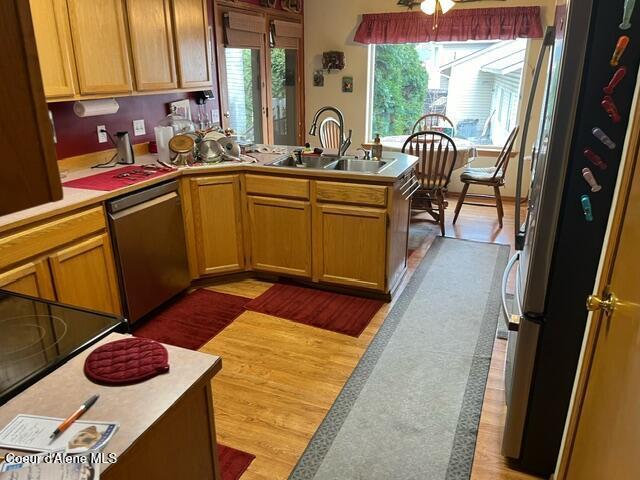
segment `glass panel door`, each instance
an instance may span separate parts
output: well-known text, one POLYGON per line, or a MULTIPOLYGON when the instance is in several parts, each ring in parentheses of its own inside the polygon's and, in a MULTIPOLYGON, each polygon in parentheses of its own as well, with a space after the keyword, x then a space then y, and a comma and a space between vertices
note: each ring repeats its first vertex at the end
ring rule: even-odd
POLYGON ((225 57, 229 119, 229 127, 233 129, 241 142, 252 143, 264 143, 263 124, 263 112, 260 50, 249 48, 225 48, 225 57))
POLYGON ((272 109, 273 129, 274 145, 298 145, 298 122, 299 108, 297 95, 298 91, 297 85, 298 71, 298 53, 297 49, 273 48, 271 52, 272 100, 271 99, 272 109))

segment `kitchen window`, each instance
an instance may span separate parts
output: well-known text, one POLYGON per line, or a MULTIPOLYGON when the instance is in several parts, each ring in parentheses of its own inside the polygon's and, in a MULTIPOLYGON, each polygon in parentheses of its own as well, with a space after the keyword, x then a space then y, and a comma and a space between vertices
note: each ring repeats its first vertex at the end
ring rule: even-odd
POLYGON ((302 57, 301 53, 302 35, 302 24, 295 21, 293 17, 282 18, 256 14, 250 11, 218 6, 216 1, 216 30, 220 68, 221 103, 223 114, 223 127, 233 129, 241 143, 299 145, 303 141, 302 114, 302 57))
POLYGON ((525 63, 526 39, 504 41, 433 42, 416 44, 374 45, 372 57, 373 87, 370 109, 372 113, 370 137, 379 134, 383 137, 410 134, 415 123, 422 115, 429 113, 440 113, 450 118, 454 125, 455 137, 468 139, 479 145, 502 146, 512 128, 517 124, 521 93, 522 74, 525 63))

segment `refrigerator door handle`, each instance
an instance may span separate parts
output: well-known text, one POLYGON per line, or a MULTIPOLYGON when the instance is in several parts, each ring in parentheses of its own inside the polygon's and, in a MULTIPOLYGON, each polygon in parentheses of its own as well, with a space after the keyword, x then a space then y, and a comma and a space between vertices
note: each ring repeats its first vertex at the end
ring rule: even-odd
POLYGON ((549 25, 546 29, 542 46, 537 61, 533 76, 531 90, 527 104, 524 124, 522 131, 518 160, 515 202, 515 233, 516 249, 522 250, 524 246, 524 240, 521 234, 521 219, 520 208, 522 196, 525 154, 526 143, 538 84, 544 60, 548 49, 553 47, 555 39, 555 27, 549 25))
POLYGON ((521 281, 520 274, 520 252, 517 252, 510 260, 503 275, 501 291, 502 303, 502 312, 505 323, 505 325, 509 331, 518 331, 519 327, 520 319, 522 317, 521 302, 521 290, 520 285, 521 281), (516 276, 515 299, 517 313, 511 313, 507 303, 507 287, 509 278, 514 267, 516 268, 516 276))

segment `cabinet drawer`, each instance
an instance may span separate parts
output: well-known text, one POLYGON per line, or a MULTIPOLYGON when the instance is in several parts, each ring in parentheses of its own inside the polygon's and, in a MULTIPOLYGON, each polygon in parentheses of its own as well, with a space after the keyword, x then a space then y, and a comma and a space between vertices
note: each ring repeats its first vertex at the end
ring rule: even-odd
POLYGON ((64 217, 0 238, 0 268, 19 262, 56 248, 79 238, 106 228, 106 222, 102 207, 100 206, 64 217))
POLYGON ((302 199, 309 200, 310 181, 305 179, 300 179, 277 177, 270 176, 250 175, 246 175, 246 187, 247 193, 262 195, 302 199))
POLYGON ((343 203, 367 205, 382 207, 386 207, 387 203, 387 187, 383 186, 367 185, 351 184, 332 182, 316 181, 316 197, 318 201, 337 203, 343 203))

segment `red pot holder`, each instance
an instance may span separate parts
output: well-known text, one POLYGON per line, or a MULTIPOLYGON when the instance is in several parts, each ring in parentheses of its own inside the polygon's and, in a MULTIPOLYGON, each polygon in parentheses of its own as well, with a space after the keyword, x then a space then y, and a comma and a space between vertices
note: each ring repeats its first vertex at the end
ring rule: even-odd
POLYGON ((129 338, 108 343, 94 350, 85 361, 84 370, 86 376, 95 383, 111 385, 123 385, 137 383, 169 371, 168 352, 163 345, 153 340, 138 338, 129 338))

